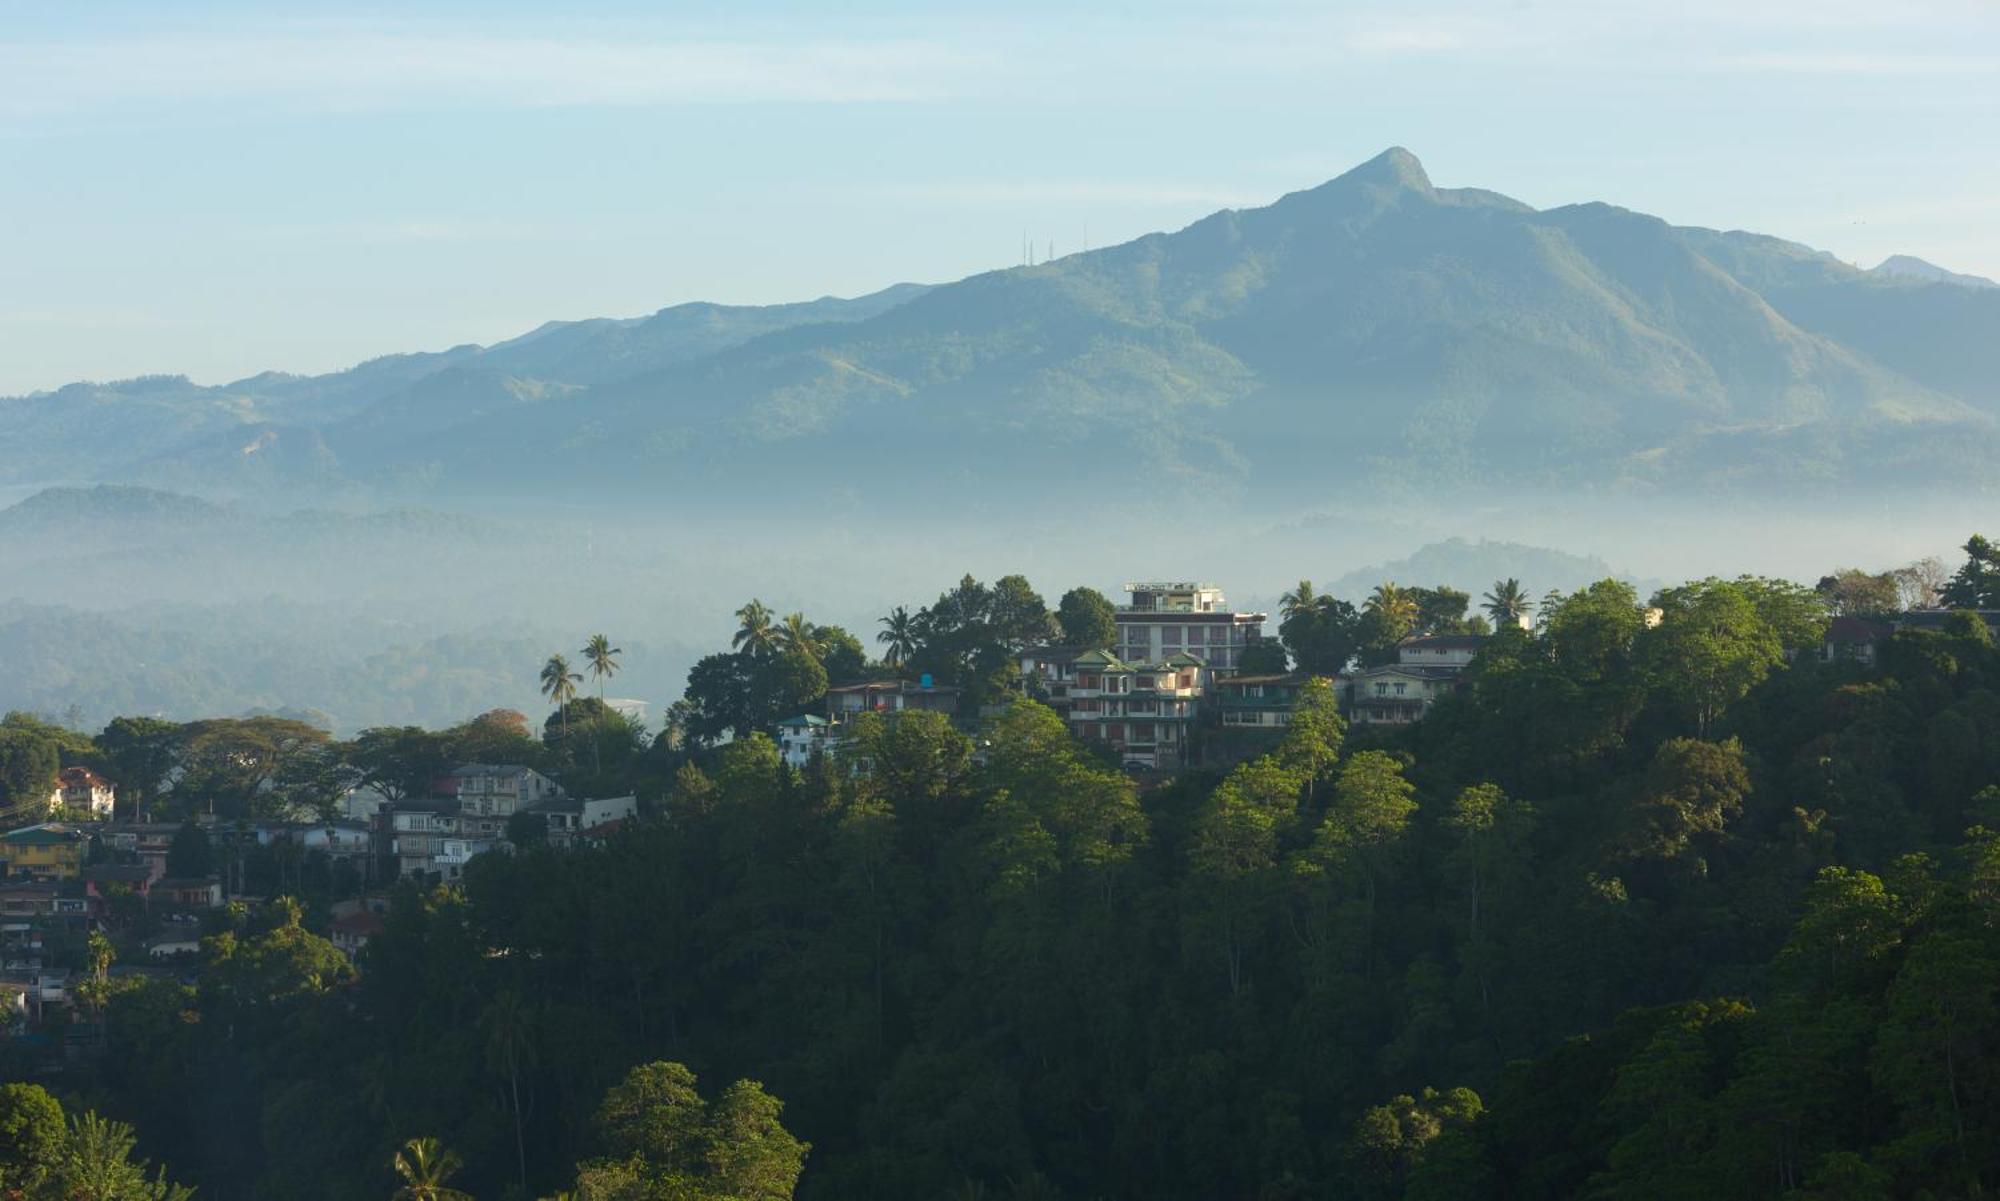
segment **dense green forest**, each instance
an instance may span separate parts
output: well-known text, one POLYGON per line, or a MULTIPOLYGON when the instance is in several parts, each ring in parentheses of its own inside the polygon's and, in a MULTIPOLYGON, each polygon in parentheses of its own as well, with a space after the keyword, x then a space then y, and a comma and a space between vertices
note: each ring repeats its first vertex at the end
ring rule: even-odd
MULTIPOLYGON (((401 883, 385 928, 351 969, 287 902, 230 916, 193 984, 153 979, 105 998, 106 1054, 57 1081, 64 1101, 134 1124, 142 1151, 211 1198, 328 1201, 386 1195, 440 1158, 462 1161, 450 1183, 479 1198, 784 1197, 821 1198, 1976 1198, 2000 1186, 2000 657, 1987 623, 1969 611, 1886 639, 1870 664, 1818 655, 1829 608, 1868 609, 1866 578, 1848 573, 1815 591, 1763 579, 1697 581, 1642 599, 1615 580, 1543 600, 1532 631, 1501 625, 1455 694, 1407 731, 1345 727, 1324 684, 1309 688, 1287 732, 1230 770, 1143 787, 1075 742, 1050 708, 1019 697, 973 728, 929 712, 861 719, 844 754, 794 772, 762 733, 671 737, 632 752, 659 786, 656 811, 599 846, 480 856, 456 888, 401 883)), ((2000 608, 2000 556, 1976 539, 1946 601, 2000 608)), ((757 675, 746 646, 729 690, 799 687, 801 663, 757 675)), ((916 639, 910 657, 977 668, 916 639)))

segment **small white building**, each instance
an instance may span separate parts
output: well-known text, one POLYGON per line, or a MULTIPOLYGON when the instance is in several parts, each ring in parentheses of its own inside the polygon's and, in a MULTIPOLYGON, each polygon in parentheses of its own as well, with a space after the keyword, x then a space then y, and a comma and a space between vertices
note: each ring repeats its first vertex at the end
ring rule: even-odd
POLYGON ((835 727, 825 718, 810 714, 802 714, 777 723, 778 744, 782 760, 788 767, 801 768, 807 766, 815 755, 829 754, 835 741, 835 727))
POLYGON ((549 842, 553 845, 568 845, 579 835, 601 826, 635 817, 638 810, 636 795, 627 795, 604 798, 560 798, 547 802, 538 808, 547 822, 549 842))

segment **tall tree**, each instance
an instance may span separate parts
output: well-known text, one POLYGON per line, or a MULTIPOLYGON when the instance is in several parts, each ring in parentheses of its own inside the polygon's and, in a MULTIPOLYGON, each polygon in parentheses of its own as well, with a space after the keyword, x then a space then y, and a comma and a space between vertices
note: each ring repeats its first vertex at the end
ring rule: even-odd
POLYGON ((776 634, 773 626, 771 611, 759 600, 754 598, 736 611, 739 626, 732 638, 732 648, 760 657, 776 650, 776 634))
POLYGON ((1483 594, 1481 607, 1487 613, 1496 629, 1519 628, 1524 622, 1534 606, 1518 579, 1510 577, 1504 580, 1496 581, 1491 591, 1483 594))
POLYGON ((622 649, 611 646, 608 638, 602 633, 592 635, 581 651, 588 670, 598 685, 600 702, 604 699, 604 682, 621 669, 617 659, 622 653, 622 649))
POLYGON ((582 676, 572 670, 566 657, 560 653, 549 656, 540 673, 540 685, 542 694, 550 699, 561 719, 563 740, 567 748, 567 710, 569 702, 575 698, 578 684, 582 682, 582 676))
POLYGON ((884 627, 877 637, 878 642, 884 646, 884 660, 890 667, 899 668, 917 653, 918 641, 918 621, 901 605, 879 620, 884 627))
POLYGON ((485 1011, 482 1021, 486 1038, 486 1055, 489 1068, 504 1080, 508 1091, 508 1104, 513 1120, 519 1182, 523 1192, 527 1187, 527 1168, 525 1154, 525 1116, 521 1085, 523 1073, 531 1069, 536 1059, 534 1016, 518 992, 510 989, 496 995, 485 1011))
POLYGON ((1963 546, 1966 560, 1941 591, 1941 602, 1948 607, 1962 609, 2000 609, 2000 549, 1982 535, 1973 534, 1963 546))
POLYGON ((801 612, 795 612, 785 617, 774 633, 775 648, 782 653, 800 653, 819 658, 819 646, 815 628, 801 612))
POLYGON ((1101 593, 1089 587, 1077 587, 1066 592, 1060 600, 1056 616, 1064 644, 1082 650, 1099 650, 1111 648, 1117 640, 1116 611, 1112 603, 1101 593))

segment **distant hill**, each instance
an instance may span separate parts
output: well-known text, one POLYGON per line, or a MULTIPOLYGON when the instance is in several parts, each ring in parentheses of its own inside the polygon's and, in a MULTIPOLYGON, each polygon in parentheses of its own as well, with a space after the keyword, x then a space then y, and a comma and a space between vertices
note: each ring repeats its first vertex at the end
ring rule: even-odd
POLYGON ((1636 580, 1598 557, 1509 542, 1454 538, 1424 546, 1403 559, 1351 571, 1326 585, 1326 593, 1359 603, 1380 583, 1393 582, 1406 586, 1449 586, 1469 592, 1476 608, 1481 595, 1502 579, 1516 578, 1536 600, 1551 590, 1571 592, 1605 578, 1621 578, 1633 583, 1644 597, 1658 588, 1657 582, 1636 580))
POLYGON ((69 389, 0 403, 0 436, 27 450, 4 469, 48 480, 51 462, 77 465, 90 478, 212 492, 298 491, 462 500, 568 488, 782 506, 852 495, 905 504, 1067 485, 1114 462, 1138 466, 1150 481, 1202 488, 1211 499, 1325 497, 1351 487, 1484 484, 1684 489, 1921 486, 1991 489, 2000 427, 2000 293, 1897 260, 1866 273, 1810 248, 1763 235, 1689 228, 1600 203, 1539 210, 1487 190, 1436 188, 1414 155, 1394 148, 1332 181, 1260 208, 1219 212, 1177 232, 933 287, 766 308, 683 305, 641 320, 555 323, 504 344, 382 359, 330 377, 263 376, 208 390, 175 378, 69 389))
POLYGON ((1917 257, 1906 255, 1893 255, 1871 270, 1870 274, 1889 278, 1953 284, 1977 288, 2000 288, 2000 283, 1984 277, 1953 272, 1917 257))

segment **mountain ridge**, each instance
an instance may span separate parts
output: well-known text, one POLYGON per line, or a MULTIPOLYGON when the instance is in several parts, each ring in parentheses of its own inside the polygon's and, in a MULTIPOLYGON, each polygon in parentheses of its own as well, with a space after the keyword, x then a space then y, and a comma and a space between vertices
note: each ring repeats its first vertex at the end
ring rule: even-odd
POLYGON ((454 467, 473 460, 496 477, 533 471, 634 487, 750 487, 761 472, 772 495, 803 496, 871 472, 921 486, 1067 477, 1108 455, 1142 455, 1166 475, 1236 495, 1307 490, 1326 469, 1383 476, 1421 464, 1452 477, 1639 487, 1835 484, 1923 478, 1926 458, 1945 465, 1941 477, 1987 486, 1975 468, 2000 427, 2000 292, 1847 265, 1813 248, 1765 235, 1687 227, 1600 202, 1537 209, 1483 188, 1438 188, 1415 155, 1397 146, 1322 184, 1125 243, 935 286, 899 285, 864 297, 752 309, 689 304, 639 318, 550 323, 491 346, 381 358, 326 377, 252 377, 220 392, 169 379, 135 387, 70 385, 39 426, 20 415, 34 397, 0 402, 0 425, 58 448, 107 429, 114 409, 145 433, 143 453, 98 458, 112 477, 220 491, 304 487, 430 497, 479 487, 454 467))

